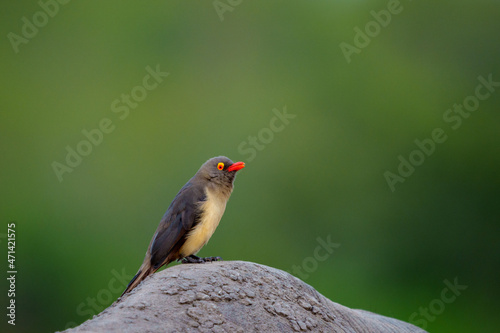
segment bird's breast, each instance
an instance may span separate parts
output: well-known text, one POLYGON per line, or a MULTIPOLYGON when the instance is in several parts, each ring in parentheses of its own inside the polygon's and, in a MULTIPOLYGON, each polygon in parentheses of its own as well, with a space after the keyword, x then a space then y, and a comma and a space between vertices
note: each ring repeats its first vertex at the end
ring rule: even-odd
POLYGON ((200 208, 201 212, 200 216, 200 220, 196 226, 190 231, 183 246, 181 247, 180 252, 181 256, 184 257, 195 254, 207 243, 217 227, 225 210, 226 204, 228 199, 226 196, 207 190, 206 193, 206 200, 200 203, 200 208))

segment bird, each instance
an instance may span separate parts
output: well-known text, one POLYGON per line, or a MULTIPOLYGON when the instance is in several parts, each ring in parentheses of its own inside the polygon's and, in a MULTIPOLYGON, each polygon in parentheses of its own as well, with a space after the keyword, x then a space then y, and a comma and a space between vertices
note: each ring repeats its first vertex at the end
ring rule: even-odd
POLYGON ((154 273, 163 266, 177 260, 183 263, 202 263, 223 260, 219 257, 211 257, 201 258, 196 256, 197 252, 207 243, 217 227, 224 213, 227 202, 232 192, 236 173, 246 166, 244 162, 235 162, 224 156, 220 156, 212 158, 205 162, 191 179, 182 187, 173 200, 161 220, 149 244, 144 260, 137 273, 132 279, 120 297, 131 291, 148 276, 154 273))

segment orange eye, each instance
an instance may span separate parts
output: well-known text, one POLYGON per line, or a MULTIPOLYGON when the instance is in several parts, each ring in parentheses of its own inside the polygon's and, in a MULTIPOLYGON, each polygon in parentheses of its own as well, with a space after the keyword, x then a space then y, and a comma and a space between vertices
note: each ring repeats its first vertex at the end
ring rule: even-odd
POLYGON ((224 168, 224 163, 220 162, 217 166, 218 170, 223 170, 224 168))

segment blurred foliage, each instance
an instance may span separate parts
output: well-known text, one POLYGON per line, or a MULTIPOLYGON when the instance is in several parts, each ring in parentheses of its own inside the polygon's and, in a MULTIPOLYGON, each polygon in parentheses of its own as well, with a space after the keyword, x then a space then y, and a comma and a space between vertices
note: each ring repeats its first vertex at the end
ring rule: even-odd
MULTIPOLYGON (((316 262, 304 280, 335 302, 410 321, 410 316, 441 296, 445 279, 469 286, 426 325, 431 332, 488 332, 497 329, 499 286, 499 119, 500 91, 493 92, 455 131, 443 119, 444 112, 474 93, 480 76, 500 81, 499 1, 401 1, 402 10, 347 62, 339 44, 354 44, 355 27, 362 29, 375 18, 369 12, 387 9, 389 1, 244 1, 222 14, 222 22, 212 2, 181 1, 134 3, 91 1, 65 3, 15 54, 8 33, 22 34, 24 16, 30 21, 41 8, 37 1, 3 2, 0 24, 2 35, 0 147, 2 229, 11 221, 17 221, 17 326, 5 328, 17 332, 50 332, 81 323, 114 301, 123 287, 115 275, 131 277, 138 268, 158 222, 178 190, 208 158, 221 154, 248 164, 237 177, 235 190, 218 230, 200 255, 218 255, 227 260, 247 260, 290 271, 313 258, 319 237, 341 244, 326 260, 316 262), (399 155, 407 159, 417 147, 413 141, 428 139, 435 128, 442 128, 448 138, 392 192, 383 174, 387 171, 398 173, 399 155), (59 183, 51 163, 65 163, 67 145, 74 149, 85 137, 81 130, 93 130, 107 117, 115 128, 59 183), (112 110, 112 103, 142 84, 147 65, 170 74, 123 118, 112 110), (271 138, 267 130, 277 110, 297 116, 271 138), (267 139, 253 157, 240 146, 250 147, 249 135, 267 139)), ((5 276, 1 279, 2 307, 7 305, 5 276)), ((2 253, 6 250, 5 238, 1 239, 2 253)))

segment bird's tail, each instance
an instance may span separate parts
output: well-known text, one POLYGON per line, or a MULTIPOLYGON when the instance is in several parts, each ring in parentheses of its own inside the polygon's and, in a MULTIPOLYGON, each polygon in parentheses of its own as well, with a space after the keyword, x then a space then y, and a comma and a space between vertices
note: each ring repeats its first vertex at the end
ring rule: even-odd
POLYGON ((156 271, 158 269, 154 269, 151 265, 147 265, 145 268, 144 265, 143 265, 129 283, 127 287, 120 297, 127 293, 133 289, 148 276, 156 271))

